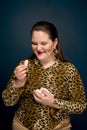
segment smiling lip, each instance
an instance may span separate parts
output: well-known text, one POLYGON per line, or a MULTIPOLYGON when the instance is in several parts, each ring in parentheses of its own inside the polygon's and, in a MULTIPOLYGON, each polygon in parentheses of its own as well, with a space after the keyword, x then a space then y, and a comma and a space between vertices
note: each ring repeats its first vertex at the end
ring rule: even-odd
POLYGON ((44 52, 38 52, 39 55, 43 53, 44 52))

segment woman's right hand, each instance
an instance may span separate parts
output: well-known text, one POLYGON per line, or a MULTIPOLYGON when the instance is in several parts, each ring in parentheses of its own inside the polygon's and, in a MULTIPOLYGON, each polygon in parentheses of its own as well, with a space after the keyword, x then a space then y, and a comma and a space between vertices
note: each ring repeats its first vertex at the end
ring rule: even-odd
POLYGON ((21 64, 16 67, 14 71, 14 76, 15 74, 16 79, 14 83, 14 87, 18 88, 22 87, 25 83, 27 79, 28 67, 27 69, 28 64, 28 60, 26 60, 25 59, 24 64, 21 64))

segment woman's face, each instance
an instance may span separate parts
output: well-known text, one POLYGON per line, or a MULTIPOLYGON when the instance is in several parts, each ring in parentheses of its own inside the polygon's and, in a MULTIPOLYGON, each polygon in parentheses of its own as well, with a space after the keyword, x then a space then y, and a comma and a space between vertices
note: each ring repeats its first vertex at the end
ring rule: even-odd
POLYGON ((57 39, 54 41, 52 41, 49 37, 49 36, 46 32, 40 31, 33 31, 32 36, 32 49, 34 53, 38 59, 38 60, 43 62, 44 61, 48 61, 53 59, 54 58, 54 54, 53 51, 55 47, 57 44, 57 39))

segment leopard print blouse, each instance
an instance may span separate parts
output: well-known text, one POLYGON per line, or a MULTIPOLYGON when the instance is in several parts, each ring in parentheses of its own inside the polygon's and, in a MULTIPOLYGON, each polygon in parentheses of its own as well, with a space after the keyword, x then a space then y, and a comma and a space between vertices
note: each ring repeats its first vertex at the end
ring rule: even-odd
MULTIPOLYGON (((30 130, 32 130, 33 127, 36 122, 37 126, 37 130, 51 130, 57 125, 64 119, 70 116, 70 114, 82 113, 86 108, 86 100, 84 87, 80 76, 77 70, 74 65, 68 62, 64 62, 64 63, 59 60, 57 60, 55 64, 54 64, 48 68, 44 69, 38 60, 34 59, 34 60, 29 59, 29 63, 28 67, 29 71, 28 72, 28 78, 26 83, 23 87, 19 88, 15 88, 12 84, 15 79, 15 77, 13 73, 5 89, 2 94, 2 97, 5 105, 10 106, 12 106, 18 103, 19 103, 19 105, 18 109, 15 114, 21 123, 30 130), (36 102, 34 99, 33 94, 32 94, 34 89, 39 89, 42 87, 46 88, 53 94, 54 94, 55 99, 54 103, 60 105, 62 109, 60 110, 47 106, 45 106, 36 102)), ((25 61, 21 61, 22 63, 25 61)))

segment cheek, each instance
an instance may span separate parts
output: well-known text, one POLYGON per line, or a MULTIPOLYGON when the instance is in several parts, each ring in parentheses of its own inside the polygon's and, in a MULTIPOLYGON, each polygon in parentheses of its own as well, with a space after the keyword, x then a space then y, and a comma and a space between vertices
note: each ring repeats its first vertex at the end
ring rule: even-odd
POLYGON ((53 52, 53 48, 54 50, 53 46, 50 46, 46 49, 50 52, 53 52))
POLYGON ((34 51, 35 50, 35 46, 32 45, 32 50, 34 51))

